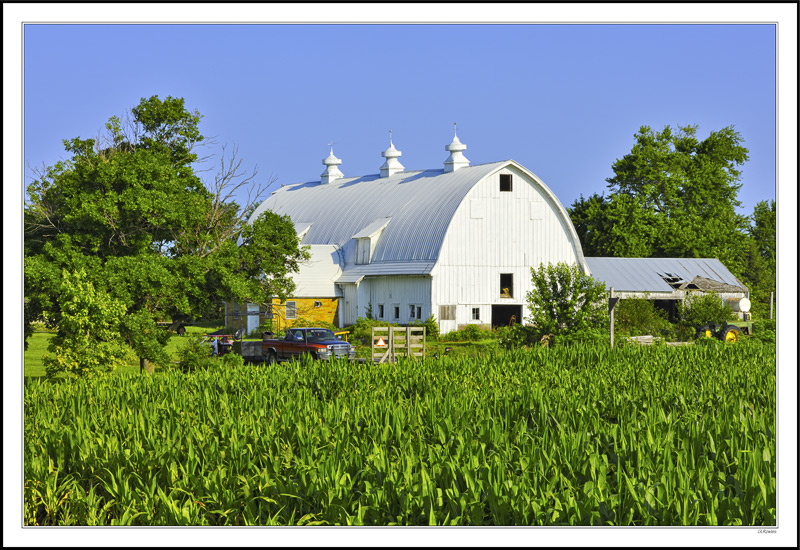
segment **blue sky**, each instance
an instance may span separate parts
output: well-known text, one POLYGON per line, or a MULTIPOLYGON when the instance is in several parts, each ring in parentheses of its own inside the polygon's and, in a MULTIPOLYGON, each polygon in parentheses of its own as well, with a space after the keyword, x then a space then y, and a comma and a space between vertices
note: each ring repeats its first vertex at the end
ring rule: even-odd
POLYGON ((472 165, 513 158, 541 177, 567 208, 578 196, 604 192, 613 162, 631 150, 634 134, 643 124, 655 129, 696 123, 700 138, 731 124, 742 134, 751 159, 742 167, 741 214, 750 214, 756 201, 775 199, 776 51, 775 24, 526 25, 33 25, 24 28, 24 157, 26 165, 50 164, 66 156, 61 142, 64 138, 97 136, 109 116, 121 114, 149 95, 184 97, 187 106, 203 113, 201 131, 223 143, 237 143, 244 167, 258 166, 261 182, 276 176, 276 185, 319 179, 331 139, 345 176, 378 173, 390 128, 407 170, 442 167, 455 121, 472 165))

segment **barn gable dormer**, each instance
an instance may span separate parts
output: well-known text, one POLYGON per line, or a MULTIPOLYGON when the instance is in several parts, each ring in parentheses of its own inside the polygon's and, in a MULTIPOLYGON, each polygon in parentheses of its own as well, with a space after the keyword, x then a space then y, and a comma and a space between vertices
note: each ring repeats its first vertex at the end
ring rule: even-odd
POLYGON ((391 220, 391 218, 380 218, 375 220, 353 236, 356 241, 356 254, 355 265, 363 265, 371 263, 378 239, 391 220))

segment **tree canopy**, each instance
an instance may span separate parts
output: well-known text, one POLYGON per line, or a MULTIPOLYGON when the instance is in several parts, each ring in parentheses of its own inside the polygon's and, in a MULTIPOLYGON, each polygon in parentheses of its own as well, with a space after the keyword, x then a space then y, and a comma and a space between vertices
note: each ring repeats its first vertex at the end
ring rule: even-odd
POLYGON ((735 273, 741 274, 743 266, 742 255, 746 245, 743 236, 747 228, 747 217, 737 214, 736 207, 742 206, 736 196, 741 186, 739 166, 748 160, 748 150, 744 147, 742 136, 731 127, 712 132, 703 140, 697 137, 697 126, 682 126, 675 130, 667 126, 659 133, 643 125, 636 134, 632 151, 612 164, 614 176, 607 179, 609 194, 581 197, 572 204, 570 213, 586 254, 590 256, 647 257, 717 257, 735 273))
POLYGON ((223 157, 221 172, 208 188, 194 171, 198 157, 193 149, 205 139, 199 131, 200 113, 186 109, 181 98, 151 96, 132 108, 124 124, 118 116, 108 120, 104 140, 74 138, 63 142, 71 158, 41 170, 29 186, 24 213, 25 249, 25 312, 26 336, 32 321, 43 320, 57 326, 64 313, 52 291, 59 287, 63 268, 71 272, 84 269, 88 283, 123 304, 126 312, 120 327, 128 343, 141 358, 161 363, 165 334, 154 327, 156 317, 170 318, 176 324, 200 315, 212 304, 226 299, 263 303, 271 296, 284 297, 294 289, 290 276, 307 255, 300 247, 290 219, 268 212, 254 220, 246 219, 254 203, 241 206, 233 200, 233 191, 245 185, 256 189, 257 200, 263 187, 253 185, 256 172, 243 178, 234 156, 227 165, 223 157))

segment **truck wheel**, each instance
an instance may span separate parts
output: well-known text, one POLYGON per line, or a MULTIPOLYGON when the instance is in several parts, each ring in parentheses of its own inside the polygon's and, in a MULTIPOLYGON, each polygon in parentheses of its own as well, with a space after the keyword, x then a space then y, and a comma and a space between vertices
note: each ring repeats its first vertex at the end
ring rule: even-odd
POLYGON ((724 342, 736 342, 739 340, 740 334, 738 327, 732 325, 728 325, 721 330, 719 334, 719 339, 724 342))
POLYGON ((266 363, 271 364, 276 363, 277 361, 277 355, 275 351, 268 351, 266 357, 266 363))
POLYGON ((711 323, 707 323, 698 328, 695 335, 695 339, 702 338, 709 338, 713 337, 714 328, 711 323))

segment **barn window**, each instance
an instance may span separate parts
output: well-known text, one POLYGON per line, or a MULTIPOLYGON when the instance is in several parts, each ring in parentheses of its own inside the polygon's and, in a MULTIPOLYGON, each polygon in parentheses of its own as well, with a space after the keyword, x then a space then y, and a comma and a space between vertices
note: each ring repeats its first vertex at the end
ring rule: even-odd
POLYGON ((422 308, 421 306, 417 306, 417 319, 421 319, 422 315, 422 308))
POLYGON ((513 298, 513 274, 500 274, 500 297, 507 298, 513 298))
POLYGON ((415 305, 410 305, 409 308, 409 319, 414 319, 415 317, 415 312, 416 310, 415 305))
POLYGON ((384 317, 384 304, 379 304, 378 307, 378 317, 379 319, 383 319, 384 317))
POLYGON ((297 319, 296 301, 287 301, 285 305, 286 305, 285 312, 285 319, 297 319))
POLYGON ((512 192, 512 174, 500 174, 500 192, 512 192))
POLYGON ((480 320, 480 308, 474 307, 476 308, 472 308, 472 320, 480 320))
POLYGON ((394 307, 393 305, 393 311, 394 315, 393 319, 397 320, 398 318, 399 320, 400 313, 400 309, 399 305, 395 305, 394 307))
POLYGON ((440 305, 440 312, 439 319, 442 321, 448 321, 446 320, 454 321, 456 313, 456 305, 440 305))

